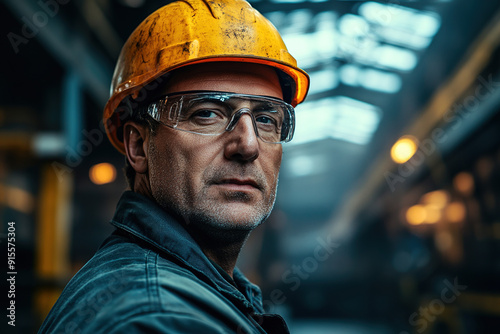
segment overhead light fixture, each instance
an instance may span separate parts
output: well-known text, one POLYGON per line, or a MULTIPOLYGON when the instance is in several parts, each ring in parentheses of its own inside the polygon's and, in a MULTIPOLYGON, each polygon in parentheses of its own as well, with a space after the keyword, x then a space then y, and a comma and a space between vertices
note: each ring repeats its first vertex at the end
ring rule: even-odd
POLYGON ((437 206, 430 204, 426 205, 420 204, 416 204, 409 208, 406 212, 405 218, 409 225, 435 224, 438 223, 442 217, 442 209, 437 206))
POLYGON ((437 223, 441 220, 442 214, 442 210, 439 206, 431 204, 427 204, 429 205, 425 205, 426 215, 426 217, 424 223, 430 224, 434 224, 437 223))
POLYGON ((100 163, 91 167, 89 171, 89 176, 91 181, 95 184, 100 185, 109 183, 113 182, 116 178, 116 169, 112 164, 108 163, 100 163))
POLYGON ((399 164, 402 164, 406 162, 417 152, 418 146, 417 139, 412 136, 404 136, 399 138, 396 143, 392 146, 391 151, 391 157, 393 161, 399 164))
POLYGON ((406 218, 407 222, 411 225, 420 225, 424 223, 426 219, 427 213, 426 208, 422 205, 418 204, 409 208, 406 212, 406 218))
POLYGON ((459 223, 464 221, 466 217, 466 209, 465 205, 461 202, 456 201, 458 202, 453 202, 448 205, 445 209, 445 216, 447 221, 453 223, 459 223))
POLYGON ((462 194, 468 196, 472 195, 474 191, 475 185, 474 179, 472 175, 470 173, 466 172, 460 172, 460 173, 456 175, 453 179, 453 185, 456 190, 462 194))
POLYGON ((424 204, 430 204, 435 206, 441 209, 445 207, 448 204, 449 200, 449 195, 446 191, 442 190, 434 190, 436 191, 432 191, 425 194, 421 197, 420 202, 424 204))

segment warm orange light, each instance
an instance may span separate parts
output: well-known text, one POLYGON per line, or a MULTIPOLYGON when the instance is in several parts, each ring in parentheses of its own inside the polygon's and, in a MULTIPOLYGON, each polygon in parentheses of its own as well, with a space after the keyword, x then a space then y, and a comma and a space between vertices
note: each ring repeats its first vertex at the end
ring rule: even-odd
POLYGON ((425 207, 421 205, 414 205, 407 210, 406 215, 406 219, 409 224, 414 225, 419 225, 423 223, 426 219, 427 212, 426 211, 425 207))
POLYGON ((421 203, 426 204, 432 205, 441 209, 445 207, 448 203, 449 197, 447 192, 443 190, 437 190, 435 191, 429 192, 422 196, 421 201, 421 203))
POLYGON ((111 164, 107 163, 100 163, 92 166, 89 172, 89 176, 92 182, 98 185, 109 183, 114 181, 116 177, 116 171, 115 167, 111 164))
POLYGON ((32 212, 35 206, 35 199, 33 195, 29 192, 23 189, 15 187, 7 186, 0 186, 0 192, 4 193, 0 197, 0 202, 4 203, 14 209, 21 212, 28 214, 32 212))
POLYGON ((408 136, 403 136, 395 143, 391 149, 391 157, 393 161, 399 164, 402 164, 406 162, 416 153, 418 146, 417 141, 414 137, 408 136))
POLYGON ((425 206, 426 216, 424 222, 424 223, 433 224, 439 222, 442 216, 441 208, 438 206, 431 204, 425 206))
POLYGON ((466 213, 466 210, 464 204, 460 202, 452 202, 446 207, 445 212, 445 216, 448 221, 454 223, 456 223, 464 221, 466 213))
POLYGON ((441 231, 436 234, 435 241, 437 248, 442 251, 446 251, 450 249, 453 245, 453 236, 447 231, 441 231))
POLYGON ((479 159, 476 164, 476 168, 477 174, 481 180, 486 181, 487 181, 490 176, 492 172, 494 167, 494 163, 491 158, 487 157, 482 157, 484 158, 479 159))
POLYGON ((453 184, 456 190, 465 195, 471 195, 474 189, 474 181, 473 176, 469 173, 465 172, 461 172, 455 176, 453 180, 453 184))

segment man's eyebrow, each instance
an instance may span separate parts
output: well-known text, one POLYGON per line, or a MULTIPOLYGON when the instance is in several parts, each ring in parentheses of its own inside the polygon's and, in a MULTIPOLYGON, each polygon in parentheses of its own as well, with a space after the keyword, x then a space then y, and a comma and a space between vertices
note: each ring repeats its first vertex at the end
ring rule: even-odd
POLYGON ((223 101, 219 98, 212 96, 203 96, 205 97, 200 97, 193 99, 189 101, 188 105, 195 105, 201 103, 212 103, 220 105, 224 105, 229 104, 225 101, 223 101))
POLYGON ((252 109, 261 108, 265 108, 269 110, 271 109, 275 110, 279 109, 276 107, 276 103, 270 102, 272 101, 257 100, 256 101, 252 101, 251 107, 252 109))

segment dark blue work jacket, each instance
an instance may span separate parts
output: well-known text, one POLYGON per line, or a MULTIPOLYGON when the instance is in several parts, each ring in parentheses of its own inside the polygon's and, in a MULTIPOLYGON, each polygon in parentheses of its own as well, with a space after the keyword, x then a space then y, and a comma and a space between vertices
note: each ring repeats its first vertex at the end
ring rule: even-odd
POLYGON ((112 223, 117 229, 103 244, 94 256, 70 281, 42 325, 38 333, 92 333, 194 333, 198 334, 225 333, 289 333, 282 318, 277 315, 263 314, 261 290, 248 281, 239 270, 235 269, 233 276, 236 286, 227 281, 204 254, 201 249, 182 226, 155 203, 143 196, 132 192, 125 192, 119 202, 112 223))

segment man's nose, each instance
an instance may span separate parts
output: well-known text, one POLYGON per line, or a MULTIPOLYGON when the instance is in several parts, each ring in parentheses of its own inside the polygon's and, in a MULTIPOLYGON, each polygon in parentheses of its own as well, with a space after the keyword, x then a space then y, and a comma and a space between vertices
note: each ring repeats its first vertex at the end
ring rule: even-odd
POLYGON ((225 155, 227 159, 243 161, 254 161, 259 155, 259 143, 252 115, 247 111, 239 111, 239 115, 236 115, 237 119, 234 119, 228 130, 229 132, 225 134, 228 138, 228 141, 225 147, 225 155))

